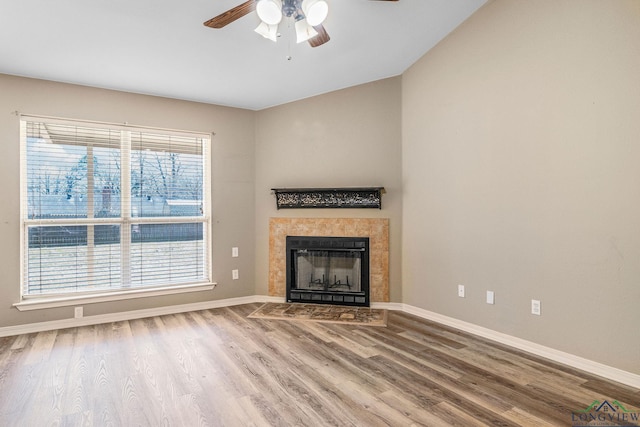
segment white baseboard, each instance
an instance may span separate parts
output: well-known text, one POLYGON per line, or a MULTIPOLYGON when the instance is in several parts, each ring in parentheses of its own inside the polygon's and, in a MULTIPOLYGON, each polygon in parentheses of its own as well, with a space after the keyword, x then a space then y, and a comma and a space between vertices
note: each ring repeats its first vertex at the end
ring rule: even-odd
MULTIPOLYGON (((402 303, 373 303, 370 307, 401 311, 473 334, 578 369, 640 389, 640 375, 635 374, 612 367, 551 348, 440 314, 402 303)), ((144 318, 149 317, 232 306, 251 303, 270 302, 284 303, 284 298, 258 295, 164 307, 107 314, 12 326, 0 327, 0 337, 41 332, 45 331, 91 325, 144 318)))
POLYGON ((382 309, 392 310, 397 311, 403 311, 404 309, 404 304, 400 303, 384 302, 373 302, 370 304, 371 308, 382 309))
POLYGON ((161 307, 156 308, 113 313, 75 318, 4 327, 0 327, 0 337, 40 332, 52 330, 99 324, 173 314, 231 306, 259 302, 283 302, 283 298, 254 295, 255 296, 233 298, 195 303, 161 307))
POLYGON ((499 332, 470 323, 433 312, 409 305, 403 304, 402 311, 429 320, 464 331, 529 353, 557 362, 615 381, 640 389, 640 375, 625 371, 571 354, 499 332))

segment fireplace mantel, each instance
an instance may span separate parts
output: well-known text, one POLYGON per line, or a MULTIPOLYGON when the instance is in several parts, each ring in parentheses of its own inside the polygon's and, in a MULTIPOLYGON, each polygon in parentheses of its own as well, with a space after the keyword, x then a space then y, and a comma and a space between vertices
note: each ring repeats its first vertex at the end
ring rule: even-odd
POLYGON ((384 191, 384 187, 347 187, 345 188, 274 188, 271 190, 275 192, 277 209, 288 208, 374 208, 381 209, 381 195, 384 191))

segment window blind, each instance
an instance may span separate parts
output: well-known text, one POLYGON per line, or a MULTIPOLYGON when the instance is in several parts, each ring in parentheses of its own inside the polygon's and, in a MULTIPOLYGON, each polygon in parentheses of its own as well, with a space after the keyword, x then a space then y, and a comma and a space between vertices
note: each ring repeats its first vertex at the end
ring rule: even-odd
POLYGON ((210 137, 203 134, 97 123, 77 122, 22 116, 21 121, 21 199, 23 248, 22 295, 26 297, 94 292, 210 282, 210 216, 209 212, 210 186, 208 157, 210 137))

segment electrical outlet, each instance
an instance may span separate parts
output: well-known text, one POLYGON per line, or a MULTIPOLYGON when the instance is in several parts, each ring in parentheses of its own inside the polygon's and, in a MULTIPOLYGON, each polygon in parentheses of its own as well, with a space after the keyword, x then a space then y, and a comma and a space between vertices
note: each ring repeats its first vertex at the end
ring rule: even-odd
POLYGON ((232 247, 232 257, 239 257, 239 251, 238 247, 232 247))
POLYGON ((239 270, 235 269, 233 270, 232 271, 232 279, 234 280, 238 280, 239 278, 239 270))
POLYGON ((532 298, 531 303, 531 313, 535 315, 541 315, 541 302, 538 300, 533 300, 532 298))
POLYGON ((487 291, 486 294, 486 303, 489 304, 493 304, 495 303, 494 292, 492 291, 487 291))
POLYGON ((465 289, 464 285, 459 284, 458 287, 458 296, 462 298, 466 297, 465 296, 465 289))
POLYGON ((82 318, 83 316, 83 307, 81 306, 74 308, 74 318, 82 318))

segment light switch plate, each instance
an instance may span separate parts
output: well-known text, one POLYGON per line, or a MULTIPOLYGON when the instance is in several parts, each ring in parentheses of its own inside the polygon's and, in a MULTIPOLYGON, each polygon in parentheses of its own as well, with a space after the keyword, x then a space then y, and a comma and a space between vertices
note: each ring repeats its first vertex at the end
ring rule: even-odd
POLYGON ((494 304, 495 302, 495 296, 493 291, 487 291, 486 296, 486 303, 489 304, 494 304))

